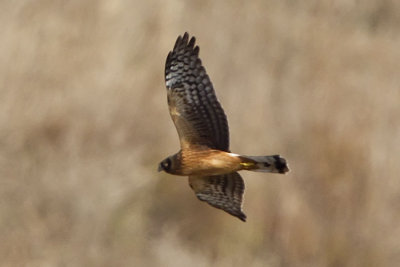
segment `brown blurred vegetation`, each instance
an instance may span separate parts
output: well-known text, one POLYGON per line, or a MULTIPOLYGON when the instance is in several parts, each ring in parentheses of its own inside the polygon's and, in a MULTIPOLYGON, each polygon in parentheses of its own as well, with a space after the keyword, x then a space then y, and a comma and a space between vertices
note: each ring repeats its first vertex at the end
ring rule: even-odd
POLYGON ((397 266, 400 261, 400 169, 398 161, 400 153, 400 2, 394 0, 338 1, 126 1, 61 1, 40 0, 36 1, 1 1, 0 6, 0 266, 397 266), (249 222, 244 223, 197 200, 187 184, 187 179, 156 172, 158 161, 178 150, 177 134, 167 111, 163 72, 165 58, 178 35, 186 31, 196 36, 201 49, 201 56, 230 122, 232 152, 258 155, 280 153, 289 160, 292 171, 288 176, 243 173, 247 186, 244 207, 249 222))

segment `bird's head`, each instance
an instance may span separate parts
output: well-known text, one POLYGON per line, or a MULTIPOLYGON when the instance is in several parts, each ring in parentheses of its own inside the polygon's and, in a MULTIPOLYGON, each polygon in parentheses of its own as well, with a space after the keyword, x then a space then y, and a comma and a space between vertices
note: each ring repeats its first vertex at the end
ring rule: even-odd
POLYGON ((167 158, 160 162, 158 168, 159 173, 160 171, 164 171, 168 173, 171 169, 172 162, 171 157, 167 157, 167 158))

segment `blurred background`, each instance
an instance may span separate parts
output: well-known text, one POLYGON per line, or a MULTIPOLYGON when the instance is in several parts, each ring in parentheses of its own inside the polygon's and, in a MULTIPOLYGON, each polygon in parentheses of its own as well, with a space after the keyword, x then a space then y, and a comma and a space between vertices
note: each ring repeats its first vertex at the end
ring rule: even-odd
POLYGON ((105 1, 66 1, 34 0, 28 1, 1 1, 0 7, 0 266, 397 266, 400 261, 400 169, 398 161, 400 153, 400 2, 395 0, 277 1, 199 1, 105 1), (164 62, 177 37, 186 31, 197 37, 201 57, 228 117, 231 133, 231 150, 236 153, 255 155, 281 154, 288 159, 292 171, 287 175, 242 173, 246 183, 244 210, 249 219, 245 223, 198 200, 189 187, 187 178, 158 173, 157 166, 161 160, 179 149, 178 136, 168 113, 164 80, 164 62))

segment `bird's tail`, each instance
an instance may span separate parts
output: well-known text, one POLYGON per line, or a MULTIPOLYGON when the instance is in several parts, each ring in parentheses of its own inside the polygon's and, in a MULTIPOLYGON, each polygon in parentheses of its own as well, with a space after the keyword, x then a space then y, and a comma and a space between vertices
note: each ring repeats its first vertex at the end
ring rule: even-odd
POLYGON ((243 160, 240 164, 243 168, 245 170, 255 171, 260 172, 264 172, 281 173, 283 174, 289 171, 289 169, 286 160, 278 155, 273 155, 271 156, 241 156, 239 157, 243 160))

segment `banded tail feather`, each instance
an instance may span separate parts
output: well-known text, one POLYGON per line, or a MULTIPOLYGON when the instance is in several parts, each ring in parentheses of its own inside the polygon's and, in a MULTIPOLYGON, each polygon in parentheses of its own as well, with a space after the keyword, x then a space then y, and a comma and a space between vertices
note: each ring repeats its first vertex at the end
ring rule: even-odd
POLYGON ((286 160, 278 155, 272 155, 270 156, 240 156, 240 157, 242 161, 240 164, 242 165, 244 170, 247 170, 259 172, 264 172, 279 173, 283 174, 290 171, 289 170, 286 160))

